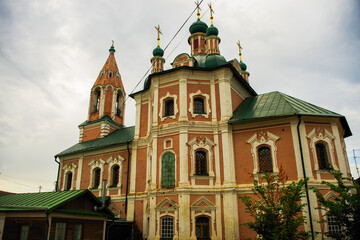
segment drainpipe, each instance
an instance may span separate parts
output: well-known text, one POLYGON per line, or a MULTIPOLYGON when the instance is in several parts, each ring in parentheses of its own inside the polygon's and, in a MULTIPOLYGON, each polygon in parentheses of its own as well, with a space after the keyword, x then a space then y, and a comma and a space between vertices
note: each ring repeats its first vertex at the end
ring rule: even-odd
POLYGON ((45 236, 47 236, 44 238, 48 240, 49 238, 49 233, 50 233, 49 229, 50 225, 49 220, 49 214, 51 214, 47 211, 49 210, 45 211, 46 217, 46 226, 47 224, 46 228, 46 232, 45 236))
POLYGON ((101 197, 102 201, 102 205, 100 207, 94 206, 94 210, 96 211, 103 210, 105 207, 105 200, 106 188, 106 184, 107 180, 105 179, 103 179, 102 193, 101 197))
POLYGON ((125 206, 125 214, 127 214, 127 210, 128 198, 128 191, 129 179, 129 175, 130 159, 130 155, 129 142, 127 142, 127 143, 128 159, 127 157, 128 161, 127 168, 127 175, 126 190, 125 206))
POLYGON ((59 181, 58 183, 60 168, 60 163, 61 162, 57 161, 57 156, 54 156, 56 164, 57 162, 58 164, 58 169, 56 183, 55 188, 55 192, 59 191, 58 190, 58 185, 59 181))
MULTIPOLYGON (((304 180, 305 179, 307 178, 306 175, 304 159, 303 154, 302 145, 301 140, 299 127, 301 122, 301 115, 297 115, 297 116, 299 120, 297 127, 298 138, 300 150, 302 167, 304 180)), ((308 185, 306 180, 305 185, 305 191, 306 195, 307 203, 308 208, 310 225, 311 233, 312 240, 314 240, 314 233, 312 219, 311 208, 309 196, 308 189, 308 185)))

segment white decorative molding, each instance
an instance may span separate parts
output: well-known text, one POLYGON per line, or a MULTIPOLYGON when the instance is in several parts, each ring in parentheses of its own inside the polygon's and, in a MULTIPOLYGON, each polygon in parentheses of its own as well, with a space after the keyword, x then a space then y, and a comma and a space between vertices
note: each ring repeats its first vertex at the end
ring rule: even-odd
POLYGON ((162 121, 163 121, 167 118, 170 118, 175 119, 178 112, 177 99, 177 95, 171 95, 168 91, 167 94, 164 96, 160 98, 160 105, 159 116, 161 120, 162 121), (164 116, 164 104, 165 100, 169 99, 172 98, 174 102, 174 114, 170 116, 164 116))
POLYGON ((312 129, 306 137, 311 140, 310 144, 310 148, 313 155, 315 170, 316 171, 320 170, 319 167, 319 163, 317 158, 316 145, 318 143, 325 143, 330 163, 334 169, 335 170, 339 170, 339 169, 335 161, 335 151, 333 143, 334 138, 336 137, 327 130, 328 129, 323 129, 319 127, 317 128, 312 129))
POLYGON ((277 152, 276 141, 281 138, 267 131, 265 132, 261 131, 263 132, 256 133, 247 140, 247 143, 251 144, 251 151, 253 159, 254 167, 253 174, 256 175, 260 172, 259 163, 258 151, 258 147, 262 146, 266 146, 270 147, 272 159, 273 170, 274 174, 279 172, 277 160, 277 152))
POLYGON ((116 165, 120 166, 119 167, 119 177, 117 186, 115 186, 113 187, 121 188, 122 182, 121 183, 122 177, 123 167, 123 163, 125 159, 119 155, 117 156, 119 157, 110 157, 106 162, 108 165, 109 163, 108 171, 108 175, 107 186, 105 187, 110 187, 112 184, 112 168, 116 165))
POLYGON ((100 176, 99 191, 102 187, 102 184, 104 165, 106 162, 104 160, 100 159, 95 159, 97 160, 94 160, 89 163, 90 169, 90 179, 88 188, 91 189, 93 186, 93 173, 95 168, 99 167, 101 171, 100 172, 100 176))
POLYGON ((210 105, 209 102, 209 95, 205 93, 202 93, 201 90, 199 90, 195 93, 190 93, 189 96, 190 100, 189 111, 191 114, 193 118, 194 118, 199 115, 201 116, 205 116, 203 117, 208 118, 211 111, 210 105), (194 98, 199 96, 202 97, 204 100, 204 112, 206 112, 202 114, 198 113, 194 113, 194 98))
POLYGON ((178 227, 177 229, 179 214, 179 208, 178 204, 166 197, 165 198, 165 199, 158 204, 155 208, 156 214, 156 220, 157 224, 156 229, 156 234, 155 239, 160 239, 161 235, 161 218, 164 217, 168 216, 173 217, 174 221, 173 224, 175 225, 173 226, 174 234, 173 239, 175 240, 179 239, 178 236, 178 227))
POLYGON ((191 210, 191 220, 192 224, 191 239, 196 239, 196 218, 199 217, 203 217, 201 216, 207 217, 210 219, 209 223, 210 227, 209 231, 211 232, 211 239, 217 239, 215 228, 216 229, 215 221, 216 207, 210 200, 203 196, 196 201, 192 204, 190 208, 191 210))
POLYGON ((191 159, 191 175, 190 173, 191 179, 191 184, 195 186, 195 179, 198 178, 204 179, 209 179, 211 180, 210 185, 213 185, 213 179, 215 175, 213 169, 213 148, 216 144, 211 140, 207 138, 199 137, 195 138, 194 138, 187 143, 191 148, 191 155, 190 153, 191 159), (195 171, 196 151, 200 149, 202 149, 206 151, 207 158, 208 176, 199 176, 195 175, 195 171))
POLYGON ((164 142, 164 149, 172 149, 173 147, 173 141, 170 137, 169 139, 165 139, 164 142))
POLYGON ((110 205, 108 208, 115 216, 115 218, 120 218, 121 214, 121 213, 120 209, 115 206, 117 205, 111 204, 110 205))
POLYGON ((72 174, 71 185, 69 189, 72 190, 74 187, 75 171, 77 167, 77 165, 73 163, 71 163, 66 165, 62 168, 63 170, 63 182, 61 190, 65 190, 66 185, 67 181, 66 182, 66 177, 70 171, 72 174))

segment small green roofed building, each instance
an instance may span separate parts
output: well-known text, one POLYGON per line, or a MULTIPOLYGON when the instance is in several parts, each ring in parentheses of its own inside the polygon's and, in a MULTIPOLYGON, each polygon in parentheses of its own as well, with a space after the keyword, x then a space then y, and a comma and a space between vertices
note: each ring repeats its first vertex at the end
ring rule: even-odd
POLYGON ((36 193, 8 194, 0 197, 0 239, 27 239, 31 240, 42 239, 105 239, 105 232, 106 220, 114 217, 113 213, 99 200, 88 190, 76 190, 72 191, 52 192, 36 193))

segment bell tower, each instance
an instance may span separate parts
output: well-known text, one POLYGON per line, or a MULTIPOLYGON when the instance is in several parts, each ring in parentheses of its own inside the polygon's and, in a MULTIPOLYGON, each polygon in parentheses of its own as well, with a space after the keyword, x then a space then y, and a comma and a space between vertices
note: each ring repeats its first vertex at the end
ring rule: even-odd
POLYGON ((87 121, 79 125, 80 133, 79 141, 81 142, 104 137, 115 130, 123 127, 124 121, 125 101, 126 95, 118 68, 116 64, 114 42, 113 43, 109 50, 109 55, 91 90, 90 97, 87 121))

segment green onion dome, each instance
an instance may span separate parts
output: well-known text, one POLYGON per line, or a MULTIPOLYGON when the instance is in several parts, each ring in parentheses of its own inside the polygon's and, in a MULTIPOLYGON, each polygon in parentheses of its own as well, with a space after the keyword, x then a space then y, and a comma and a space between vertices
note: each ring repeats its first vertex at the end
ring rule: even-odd
POLYGON ((110 49, 108 50, 111 52, 115 52, 115 49, 113 45, 112 45, 110 49))
POLYGON ((162 57, 164 54, 164 50, 162 49, 158 46, 153 50, 153 56, 156 57, 157 56, 162 57))
POLYGON ((205 62, 205 66, 206 68, 210 68, 219 66, 223 65, 227 63, 226 59, 222 56, 218 54, 211 54, 207 56, 205 62))
POLYGON ((208 28, 207 24, 203 22, 199 19, 197 19, 197 21, 192 24, 189 29, 190 33, 193 34, 199 32, 206 33, 206 32, 208 28))
POLYGON ((247 67, 247 66, 244 62, 240 61, 240 66, 242 71, 246 71, 247 67))
POLYGON ((218 30, 215 26, 212 25, 207 29, 206 34, 208 36, 209 36, 213 35, 218 36, 219 31, 218 30))

